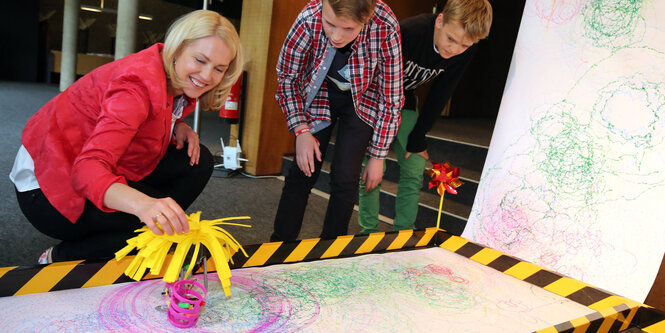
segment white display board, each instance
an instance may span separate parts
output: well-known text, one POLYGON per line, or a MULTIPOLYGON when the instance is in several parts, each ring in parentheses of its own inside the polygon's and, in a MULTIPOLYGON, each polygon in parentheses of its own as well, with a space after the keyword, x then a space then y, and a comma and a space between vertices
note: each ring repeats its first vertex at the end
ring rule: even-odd
POLYGON ((623 296, 640 301, 644 300, 653 283, 665 249, 665 1, 577 0, 527 0, 504 94, 471 216, 462 236, 487 246, 623 296))

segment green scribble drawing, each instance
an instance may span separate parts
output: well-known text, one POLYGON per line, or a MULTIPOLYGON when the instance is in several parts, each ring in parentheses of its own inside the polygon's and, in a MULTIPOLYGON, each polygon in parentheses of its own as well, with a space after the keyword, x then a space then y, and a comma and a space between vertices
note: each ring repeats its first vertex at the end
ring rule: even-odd
MULTIPOLYGON (((463 236, 577 279, 608 288, 616 282, 620 287, 634 285, 629 281, 645 262, 643 248, 655 246, 655 251, 662 251, 665 228, 660 227, 665 214, 659 205, 665 195, 665 29, 663 8, 665 2, 621 1, 592 1, 585 4, 575 24, 547 25, 548 19, 525 11, 520 33, 527 31, 524 40, 517 39, 524 49, 516 49, 511 77, 506 90, 497 122, 506 126, 495 131, 470 218, 463 236), (525 70, 536 68, 541 58, 547 59, 547 68, 561 68, 563 72, 549 71, 554 77, 538 77, 525 70), (523 97, 524 89, 533 95, 523 97), (648 235, 635 235, 653 229, 648 235), (540 28, 540 35, 529 29, 540 28), (502 116, 512 121, 500 122, 502 116), (547 44, 538 44, 542 38, 547 44), (521 61, 528 64, 520 68, 521 61), (549 56, 554 51, 558 57, 549 56)), ((540 7, 526 6, 537 14, 540 7)))
POLYGON ((665 82, 650 82, 639 73, 631 77, 621 77, 602 88, 594 105, 594 110, 598 110, 603 122, 612 134, 608 139, 615 143, 623 140, 632 142, 635 148, 650 147, 662 143, 665 137, 663 133, 665 110, 665 82), (620 108, 615 105, 631 105, 630 109, 620 108))
POLYGON ((595 143, 589 132, 589 125, 581 122, 570 111, 566 110, 566 106, 571 106, 564 101, 555 105, 541 118, 534 121, 531 130, 531 134, 537 143, 533 152, 538 171, 542 172, 551 188, 556 189, 556 193, 560 196, 564 195, 570 199, 588 201, 594 198, 597 190, 595 176, 600 173, 602 168, 603 154, 601 147, 595 143))
POLYGON ((644 2, 640 0, 592 0, 587 3, 582 10, 585 30, 584 31, 584 36, 592 41, 594 46, 606 48, 618 48, 627 46, 640 40, 642 38, 635 31, 644 26, 644 20, 640 15, 640 11, 644 2))
MULTIPOLYGON (((603 239, 603 221, 599 219, 600 211, 610 206, 629 205, 651 191, 665 188, 665 171, 662 167, 665 151, 665 84, 655 81, 652 74, 639 73, 614 77, 609 82, 603 83, 604 62, 599 62, 584 74, 559 102, 539 107, 530 112, 530 125, 525 134, 515 137, 514 142, 507 145, 499 162, 484 171, 472 216, 481 225, 473 231, 472 238, 484 244, 580 279, 589 278, 586 267, 604 264, 597 258, 604 252, 613 251, 629 267, 636 265, 637 259, 629 252, 617 250, 614 245, 603 239)), ((663 53, 641 48, 633 49, 625 48, 606 60, 635 52, 646 53, 655 59, 665 59, 663 53)), ((624 267, 603 274, 621 275, 624 267)))

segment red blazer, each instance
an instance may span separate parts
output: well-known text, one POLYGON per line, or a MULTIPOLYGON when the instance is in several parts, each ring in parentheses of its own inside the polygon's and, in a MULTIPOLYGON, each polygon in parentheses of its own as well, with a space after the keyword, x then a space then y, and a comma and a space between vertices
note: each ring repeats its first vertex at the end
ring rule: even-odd
MULTIPOLYGON (((22 135, 22 143, 34 161, 34 171, 41 189, 49 201, 59 212, 73 223, 81 216, 86 198, 103 211, 114 212, 103 205, 104 194, 110 185, 117 182, 127 184, 126 180, 139 181, 153 171, 164 155, 170 139, 173 98, 167 92, 167 84, 161 56, 162 44, 156 44, 149 48, 100 67, 81 78, 46 104, 28 120, 22 135)), ((190 99, 188 107, 183 110, 183 118, 193 111, 196 101, 190 99)))

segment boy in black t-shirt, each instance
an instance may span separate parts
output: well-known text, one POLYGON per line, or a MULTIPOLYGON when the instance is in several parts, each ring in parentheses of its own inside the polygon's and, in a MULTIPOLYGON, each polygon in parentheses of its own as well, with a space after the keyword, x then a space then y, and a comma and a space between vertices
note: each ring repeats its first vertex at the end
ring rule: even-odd
MULTIPOLYGON (((400 22, 402 41, 402 48, 405 104, 401 112, 401 123, 395 140, 392 146, 397 156, 400 172, 398 190, 395 202, 395 217, 393 225, 394 230, 414 229, 425 165, 429 158, 425 136, 431 128, 451 96, 463 73, 477 50, 477 42, 488 36, 492 18, 492 8, 487 0, 448 0, 440 14, 423 14, 408 18, 400 22), (414 89, 430 80, 434 80, 421 110, 417 113, 417 104, 414 89)), ((359 191, 359 223, 362 228, 361 233, 378 232, 378 221, 380 186, 367 190, 361 184, 359 191)))

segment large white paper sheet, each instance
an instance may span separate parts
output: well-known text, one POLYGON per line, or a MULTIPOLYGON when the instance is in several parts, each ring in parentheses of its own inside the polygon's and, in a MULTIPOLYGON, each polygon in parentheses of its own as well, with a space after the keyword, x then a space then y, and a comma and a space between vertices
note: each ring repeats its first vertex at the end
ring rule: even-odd
POLYGON ((500 110, 471 216, 462 236, 499 250, 637 301, 643 301, 651 288, 665 251, 665 1, 601 0, 527 0, 500 110))
MULTIPOLYGON (((225 298, 218 281, 210 282, 206 303, 198 322, 189 332, 511 332, 531 332, 595 312, 589 308, 441 248, 431 248, 413 251, 366 255, 348 258, 232 270, 232 296, 225 298)), ((0 332, 181 332, 168 322, 163 308, 168 300, 161 293, 165 284, 161 279, 106 286, 0 298, 0 307, 3 311, 0 332)))

